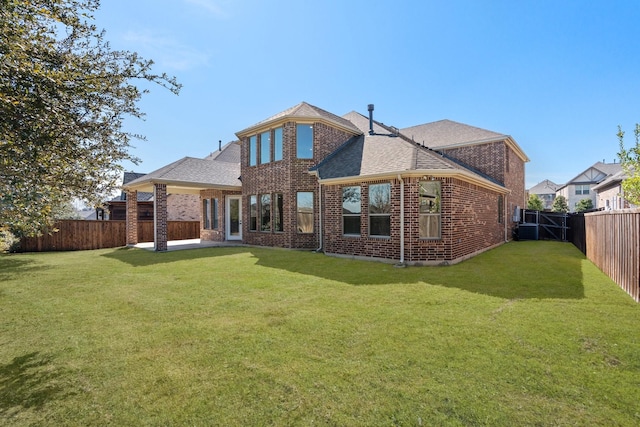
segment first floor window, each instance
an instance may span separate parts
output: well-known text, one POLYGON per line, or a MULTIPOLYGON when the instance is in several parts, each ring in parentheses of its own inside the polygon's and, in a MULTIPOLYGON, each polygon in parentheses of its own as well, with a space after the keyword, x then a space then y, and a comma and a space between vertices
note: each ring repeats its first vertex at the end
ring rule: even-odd
POLYGON ((498 199, 498 223, 502 224, 504 221, 504 196, 499 194, 498 199))
POLYGON ((213 229, 217 229, 219 228, 218 207, 218 200, 217 198, 213 198, 211 203, 212 221, 212 227, 213 229))
POLYGON ((273 227, 275 232, 280 232, 284 231, 283 228, 283 195, 280 193, 275 193, 274 196, 274 210, 273 227))
POLYGON ((314 229, 314 213, 313 192, 297 192, 297 228, 299 233, 313 233, 314 229))
POLYGON ((342 194, 343 235, 360 235, 361 219, 361 186, 350 186, 348 187, 343 187, 342 194))
POLYGON ((383 184, 374 184, 369 186, 369 234, 372 236, 390 236, 391 222, 391 198, 390 183, 385 183, 383 184))
POLYGON ((441 183, 438 181, 421 181, 419 184, 419 234, 421 238, 428 238, 435 239, 440 238, 441 226, 441 183))
POLYGON ((260 230, 265 232, 271 231, 271 194, 261 194, 260 197, 260 230))
POLYGON ((202 215, 203 219, 203 228, 206 229, 210 229, 211 227, 211 219, 210 200, 208 199, 203 199, 203 211, 202 215))
POLYGON ((249 195, 250 215, 250 219, 249 230, 252 231, 257 231, 257 196, 253 195, 251 195, 250 197, 249 195))

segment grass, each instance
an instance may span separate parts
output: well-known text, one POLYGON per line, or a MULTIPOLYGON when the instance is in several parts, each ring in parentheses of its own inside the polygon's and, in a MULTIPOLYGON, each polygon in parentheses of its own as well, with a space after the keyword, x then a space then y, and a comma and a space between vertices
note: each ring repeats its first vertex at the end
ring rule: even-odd
POLYGON ((513 242, 455 266, 395 268, 391 265, 333 258, 314 253, 258 248, 213 248, 164 253, 127 249, 0 256, 0 425, 227 425, 454 425, 608 425, 640 425, 640 307, 569 244, 550 242, 513 242))

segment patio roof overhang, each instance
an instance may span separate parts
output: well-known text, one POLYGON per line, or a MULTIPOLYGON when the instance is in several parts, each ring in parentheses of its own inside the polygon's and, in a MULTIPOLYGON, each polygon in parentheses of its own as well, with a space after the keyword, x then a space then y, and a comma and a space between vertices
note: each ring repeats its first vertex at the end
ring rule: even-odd
POLYGON ((167 184, 167 193, 184 194, 192 194, 199 195, 201 190, 213 189, 233 191, 241 191, 242 187, 241 185, 223 185, 211 183, 181 181, 166 179, 157 178, 148 180, 140 179, 132 185, 126 185, 122 187, 124 190, 143 192, 154 192, 154 184, 167 184))

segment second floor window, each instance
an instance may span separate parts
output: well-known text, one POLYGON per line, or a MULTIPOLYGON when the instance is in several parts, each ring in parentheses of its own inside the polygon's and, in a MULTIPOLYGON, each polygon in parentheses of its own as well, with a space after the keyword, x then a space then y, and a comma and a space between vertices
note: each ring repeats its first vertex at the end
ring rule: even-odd
POLYGON ((260 134, 260 164, 269 163, 271 160, 271 132, 267 131, 260 134))
POLYGON ((281 127, 274 129, 274 142, 273 146, 274 152, 274 161, 279 161, 283 159, 283 130, 281 127))
POLYGON ((590 194, 590 187, 588 184, 584 184, 582 185, 576 185, 575 188, 575 194, 578 195, 586 195, 590 194))
POLYGON ((297 158, 302 159, 313 159, 313 126, 309 124, 297 124, 296 143, 296 148, 297 158))
POLYGON ((255 166, 257 163, 257 135, 254 135, 249 138, 249 148, 248 152, 249 162, 249 166, 255 166))

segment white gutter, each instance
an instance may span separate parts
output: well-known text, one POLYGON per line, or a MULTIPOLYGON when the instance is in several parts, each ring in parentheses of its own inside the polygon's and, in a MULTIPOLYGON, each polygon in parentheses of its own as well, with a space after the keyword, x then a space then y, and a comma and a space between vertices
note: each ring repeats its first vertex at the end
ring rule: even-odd
MULTIPOLYGON (((512 193, 511 191, 503 186, 490 181, 475 174, 464 170, 444 169, 432 169, 428 170, 402 171, 367 175, 355 177, 351 176, 347 177, 332 178, 320 180, 325 184, 332 185, 351 183, 356 179, 361 182, 368 181, 386 179, 393 179, 397 177, 397 174, 401 174, 405 177, 421 177, 426 175, 446 178, 447 177, 455 178, 504 194, 512 193)), ((311 174, 318 175, 314 170, 311 174)))
POLYGON ((404 264, 405 241, 404 218, 405 220, 404 203, 404 182, 400 174, 398 174, 398 179, 400 182, 400 264, 404 264))

